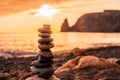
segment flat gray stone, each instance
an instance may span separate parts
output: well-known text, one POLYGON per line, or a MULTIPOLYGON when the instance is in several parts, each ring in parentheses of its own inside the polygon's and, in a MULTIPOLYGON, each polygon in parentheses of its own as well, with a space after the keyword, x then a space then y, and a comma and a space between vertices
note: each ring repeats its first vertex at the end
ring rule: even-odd
POLYGON ((42 68, 50 66, 53 62, 52 59, 50 62, 50 60, 47 62, 42 63, 38 60, 34 61, 31 63, 31 66, 34 66, 38 68, 44 67, 42 68))
POLYGON ((53 67, 41 68, 37 68, 33 66, 32 65, 31 70, 32 72, 38 75, 38 76, 43 78, 48 79, 51 77, 54 72, 54 71, 53 67))

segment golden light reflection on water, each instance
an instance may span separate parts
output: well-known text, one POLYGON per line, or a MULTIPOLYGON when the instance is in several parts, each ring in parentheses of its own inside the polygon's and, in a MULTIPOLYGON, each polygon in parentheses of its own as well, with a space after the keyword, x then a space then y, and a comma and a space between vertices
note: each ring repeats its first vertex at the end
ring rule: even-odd
MULTIPOLYGON (((55 39, 54 40, 55 47, 51 49, 54 51, 67 50, 72 49, 76 47, 82 48, 95 47, 105 46, 114 45, 120 45, 120 33, 78 33, 73 32, 69 33, 53 33, 51 37, 55 39)), ((38 50, 37 45, 38 45, 37 41, 39 37, 38 38, 37 34, 0 34, 0 52, 9 51, 16 51, 20 52, 18 51, 33 52, 37 52, 38 50)))
POLYGON ((54 35, 53 33, 53 37, 55 38, 54 42, 56 45, 56 47, 52 50, 62 50, 66 49, 64 50, 72 49, 76 47, 82 48, 97 47, 103 46, 116 45, 120 45, 120 33, 77 33, 71 32, 73 33, 62 33, 58 34, 60 33, 54 35))

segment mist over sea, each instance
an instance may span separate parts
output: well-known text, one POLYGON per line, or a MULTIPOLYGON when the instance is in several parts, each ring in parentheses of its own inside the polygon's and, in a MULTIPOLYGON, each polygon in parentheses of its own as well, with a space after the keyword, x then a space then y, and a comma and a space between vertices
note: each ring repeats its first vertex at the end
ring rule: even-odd
MULTIPOLYGON (((67 50, 72 49, 77 47, 81 48, 98 47, 105 46, 109 46, 120 45, 120 33, 94 33, 78 32, 69 32, 65 33, 61 32, 62 33, 54 33, 50 36, 55 40, 53 42, 55 45, 54 49, 53 47, 52 50, 53 51, 67 50)), ((38 35, 38 33, 34 34, 16 34, 10 33, 12 34, 8 33, 10 34, 4 33, 6 34, 2 33, 0 35, 0 52, 12 51, 13 52, 35 52, 39 51, 38 46, 37 48, 38 43, 37 42, 39 38, 38 35)))

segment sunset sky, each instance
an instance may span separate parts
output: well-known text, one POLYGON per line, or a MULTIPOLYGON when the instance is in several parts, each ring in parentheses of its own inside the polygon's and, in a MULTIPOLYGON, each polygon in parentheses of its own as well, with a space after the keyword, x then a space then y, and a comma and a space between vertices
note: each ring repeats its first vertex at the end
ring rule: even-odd
POLYGON ((63 22, 65 18, 68 18, 69 24, 72 25, 74 24, 79 17, 86 13, 97 12, 101 12, 104 10, 109 9, 116 10, 120 10, 120 0, 0 0, 0 32, 6 32, 29 33, 35 33, 40 26, 41 28, 43 24, 50 24, 54 32, 56 32, 60 31, 60 27, 63 22))

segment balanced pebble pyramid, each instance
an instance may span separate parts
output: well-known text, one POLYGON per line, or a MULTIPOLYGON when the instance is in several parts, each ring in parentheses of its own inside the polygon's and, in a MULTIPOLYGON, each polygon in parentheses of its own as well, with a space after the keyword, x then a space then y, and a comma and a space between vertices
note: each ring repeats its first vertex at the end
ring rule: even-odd
POLYGON ((39 29, 38 28, 38 32, 40 32, 39 37, 41 37, 38 41, 39 44, 38 47, 40 49, 39 53, 36 57, 37 60, 32 62, 31 65, 33 66, 31 68, 32 72, 36 74, 40 77, 45 79, 49 79, 52 75, 54 72, 54 70, 52 66, 53 63, 52 58, 53 60, 53 55, 51 50, 49 49, 55 46, 53 45, 55 44, 51 43, 53 40, 54 39, 50 38, 52 31, 50 29, 50 25, 43 25, 43 28, 39 29))

